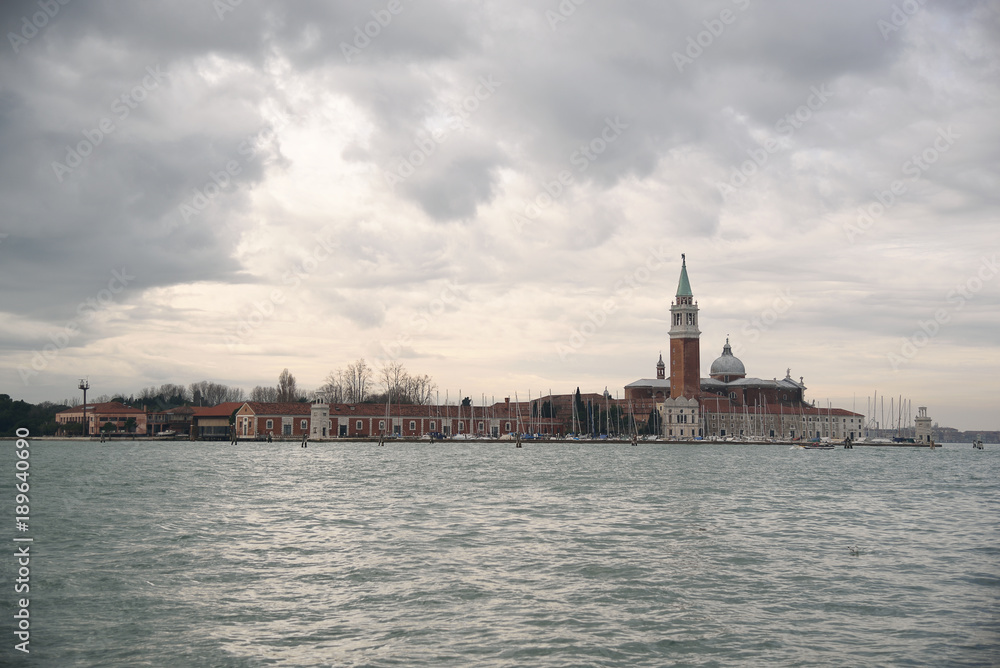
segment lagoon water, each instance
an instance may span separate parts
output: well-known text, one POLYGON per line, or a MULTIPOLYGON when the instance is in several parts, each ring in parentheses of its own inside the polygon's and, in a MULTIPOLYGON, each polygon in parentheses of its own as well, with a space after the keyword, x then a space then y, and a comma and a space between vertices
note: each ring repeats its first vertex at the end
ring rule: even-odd
POLYGON ((892 665, 961 666, 1000 665, 1000 446, 976 452, 967 443, 938 449, 870 448, 811 452, 779 445, 557 444, 369 444, 265 444, 31 441, 31 524, 27 534, 14 532, 14 447, 6 441, 0 479, 9 548, 1 559, 5 632, 0 664, 48 666, 439 666, 892 665), (31 657, 13 651, 14 536, 31 536, 31 657))

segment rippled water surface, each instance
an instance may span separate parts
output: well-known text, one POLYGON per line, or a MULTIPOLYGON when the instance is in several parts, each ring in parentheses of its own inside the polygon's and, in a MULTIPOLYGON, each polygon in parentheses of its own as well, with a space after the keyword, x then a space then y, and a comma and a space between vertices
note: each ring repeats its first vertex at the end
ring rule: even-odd
MULTIPOLYGON (((788 446, 690 445, 475 444, 310 444, 94 443, 31 441, 31 664, 58 666, 356 666, 971 665, 1000 665, 1000 445, 974 452, 968 444, 929 449, 790 450, 788 446)), ((14 538, 14 445, 7 441, 2 460, 3 509, 14 538)), ((2 557, 5 619, 14 608, 15 559, 2 557)), ((8 621, 0 663, 21 662, 8 621)))

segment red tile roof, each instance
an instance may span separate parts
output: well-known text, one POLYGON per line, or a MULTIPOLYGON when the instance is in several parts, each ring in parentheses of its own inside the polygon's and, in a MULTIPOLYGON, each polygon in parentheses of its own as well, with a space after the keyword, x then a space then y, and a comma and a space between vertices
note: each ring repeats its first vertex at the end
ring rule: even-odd
POLYGON ((835 408, 828 408, 817 406, 790 406, 778 404, 738 406, 734 405, 728 398, 715 396, 700 397, 703 412, 718 413, 744 413, 744 409, 748 414, 828 416, 853 417, 863 417, 863 415, 845 409, 835 408))
POLYGON ((243 406, 244 402, 226 402, 210 407, 194 407, 194 415, 197 417, 229 417, 233 412, 243 406))
POLYGON ((311 404, 298 402, 243 402, 238 406, 248 406, 254 414, 259 416, 280 415, 303 415, 308 416, 311 412, 311 404))

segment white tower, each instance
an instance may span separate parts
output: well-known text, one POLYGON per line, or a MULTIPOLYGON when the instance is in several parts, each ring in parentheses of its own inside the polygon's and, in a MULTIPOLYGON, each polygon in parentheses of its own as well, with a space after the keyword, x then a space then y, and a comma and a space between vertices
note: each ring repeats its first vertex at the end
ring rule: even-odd
POLYGON ((918 407, 918 414, 915 420, 915 436, 917 443, 933 444, 932 431, 932 419, 927 416, 927 407, 918 407))

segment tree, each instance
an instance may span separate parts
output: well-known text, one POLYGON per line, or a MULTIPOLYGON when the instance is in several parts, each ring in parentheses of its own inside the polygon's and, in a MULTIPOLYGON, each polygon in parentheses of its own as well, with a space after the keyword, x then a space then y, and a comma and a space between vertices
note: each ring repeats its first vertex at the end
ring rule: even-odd
POLYGON ((407 377, 406 394, 409 398, 411 403, 421 405, 426 405, 432 402, 437 386, 427 374, 420 376, 407 377))
POLYGON ((345 401, 349 403, 361 403, 365 401, 369 392, 372 375, 372 371, 367 365, 364 359, 360 358, 357 362, 348 365, 344 373, 345 389, 345 401))
POLYGON ((583 432, 588 426, 587 407, 582 400, 580 389, 578 386, 575 393, 574 403, 576 414, 577 427, 580 432, 583 432))
POLYGON ((190 397, 185 387, 181 385, 171 384, 162 384, 158 390, 158 394, 165 402, 171 406, 181 406, 188 402, 190 397))
POLYGON ((277 401, 278 392, 277 388, 273 387, 256 386, 251 392, 250 401, 272 403, 277 401))
POLYGON ((294 402, 298 400, 295 376, 293 376, 286 367, 279 376, 277 391, 277 402, 294 402))
POLYGON ((32 435, 53 434, 57 427, 55 420, 55 413, 70 407, 66 404, 54 404, 50 402, 44 402, 34 405, 21 400, 13 400, 8 394, 0 394, 0 436, 15 437, 17 428, 27 428, 32 435))
POLYGON ((227 402, 240 402, 245 400, 245 394, 242 388, 236 387, 230 387, 225 385, 207 381, 202 381, 197 383, 192 383, 189 387, 194 403, 199 405, 212 406, 227 402))
POLYGON ((66 435, 73 436, 82 435, 84 430, 84 426, 82 422, 69 422, 61 425, 61 429, 65 432, 66 435))
POLYGON ((318 398, 321 397, 327 401, 333 403, 344 403, 346 395, 344 377, 344 372, 339 369, 329 372, 324 384, 314 393, 318 398))
POLYGON ((652 435, 660 435, 662 430, 662 419, 659 411, 654 408, 650 412, 646 425, 646 433, 652 435))
POLYGON ((343 370, 337 368, 328 374, 324 383, 313 395, 333 403, 383 403, 390 401, 395 404, 430 404, 438 387, 428 375, 411 376, 400 362, 390 361, 381 365, 376 375, 363 358, 348 366, 343 370), (371 392, 373 380, 376 380, 382 392, 375 394, 371 392))
POLYGON ((387 399, 393 403, 403 403, 403 395, 406 391, 406 386, 408 379, 408 375, 404 367, 400 362, 393 360, 388 360, 379 368, 378 377, 387 399))
POLYGON ((129 417, 125 422, 124 428, 127 433, 134 433, 137 425, 137 420, 133 417, 129 417))

